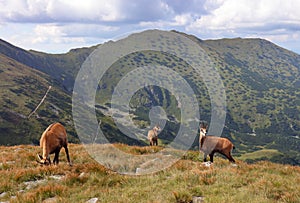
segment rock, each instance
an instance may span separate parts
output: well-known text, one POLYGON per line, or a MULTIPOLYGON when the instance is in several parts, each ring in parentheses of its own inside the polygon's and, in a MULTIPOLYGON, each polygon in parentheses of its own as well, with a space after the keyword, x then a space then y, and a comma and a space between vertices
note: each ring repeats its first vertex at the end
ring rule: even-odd
POLYGON ((207 166, 205 167, 210 167, 213 163, 209 161, 207 162, 202 163, 202 165, 207 166))
POLYGON ((5 197, 7 194, 7 192, 4 192, 0 194, 0 198, 5 197))
POLYGON ((98 198, 92 198, 85 203, 96 203, 98 200, 98 198))
MULTIPOLYGON (((25 191, 26 190, 28 190, 33 188, 41 184, 43 184, 47 182, 49 180, 45 179, 40 179, 42 180, 28 181, 23 183, 26 185, 25 191)), ((65 176, 59 175, 52 175, 48 177, 49 179, 58 180, 58 181, 62 179, 65 176)))
POLYGON ((56 203, 57 202, 57 198, 56 197, 52 197, 52 198, 45 199, 42 203, 56 203))
POLYGON ((0 163, 0 167, 2 167, 6 164, 7 165, 11 165, 15 164, 15 161, 7 161, 3 163, 0 163))
POLYGON ((85 176, 85 173, 83 172, 77 177, 82 178, 85 176))
POLYGON ((24 189, 28 190, 33 188, 40 184, 42 184, 46 182, 46 180, 44 179, 40 180, 32 181, 28 181, 23 183, 26 185, 26 188, 24 189))
POLYGON ((138 174, 142 173, 143 169, 141 168, 136 168, 136 174, 138 174))
POLYGON ((48 177, 51 179, 58 180, 60 180, 65 176, 61 175, 52 175, 48 177))
POLYGON ((193 203, 203 203, 204 201, 204 197, 193 197, 192 202, 193 203))

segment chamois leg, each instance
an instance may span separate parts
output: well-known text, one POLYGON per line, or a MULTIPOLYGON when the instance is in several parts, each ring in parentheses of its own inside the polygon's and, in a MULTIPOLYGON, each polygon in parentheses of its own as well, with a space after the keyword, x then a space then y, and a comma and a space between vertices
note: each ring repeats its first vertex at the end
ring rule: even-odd
POLYGON ((56 149, 58 150, 55 150, 55 155, 53 161, 54 164, 57 165, 58 165, 59 161, 59 155, 60 149, 56 149))
POLYGON ((69 165, 73 165, 72 164, 70 160, 68 149, 67 145, 66 147, 65 145, 64 147, 66 154, 69 165))
POLYGON ((235 163, 235 161, 231 155, 230 151, 229 153, 225 152, 221 152, 221 154, 225 156, 230 162, 235 163))
POLYGON ((204 153, 204 162, 207 162, 207 155, 208 154, 204 153))
POLYGON ((48 155, 47 159, 49 163, 50 166, 51 164, 50 155, 48 155))
POLYGON ((231 155, 230 152, 227 157, 228 158, 230 162, 235 163, 235 161, 231 155))
POLYGON ((210 155, 209 153, 210 160, 213 164, 213 159, 214 153, 213 151, 210 155))

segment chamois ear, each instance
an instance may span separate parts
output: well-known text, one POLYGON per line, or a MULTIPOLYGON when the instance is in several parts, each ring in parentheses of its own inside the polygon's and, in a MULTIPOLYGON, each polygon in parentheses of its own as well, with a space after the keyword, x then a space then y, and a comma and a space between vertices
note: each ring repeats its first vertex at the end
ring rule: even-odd
POLYGON ((204 128, 207 129, 208 125, 205 121, 201 121, 203 122, 200 122, 200 128, 204 128))

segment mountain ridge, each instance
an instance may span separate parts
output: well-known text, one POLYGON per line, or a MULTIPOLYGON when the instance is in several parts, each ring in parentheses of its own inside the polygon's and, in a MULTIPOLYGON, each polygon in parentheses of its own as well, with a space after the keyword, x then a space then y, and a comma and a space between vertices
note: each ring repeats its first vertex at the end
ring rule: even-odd
POLYGON ((13 59, 30 67, 41 71, 49 75, 59 82, 66 90, 70 92, 72 91, 72 87, 74 83, 74 78, 81 65, 89 54, 98 46, 96 45, 88 48, 84 47, 83 48, 71 49, 69 52, 61 54, 50 54, 42 52, 31 50, 28 51, 13 45, 0 39, 0 52, 5 55, 13 59))

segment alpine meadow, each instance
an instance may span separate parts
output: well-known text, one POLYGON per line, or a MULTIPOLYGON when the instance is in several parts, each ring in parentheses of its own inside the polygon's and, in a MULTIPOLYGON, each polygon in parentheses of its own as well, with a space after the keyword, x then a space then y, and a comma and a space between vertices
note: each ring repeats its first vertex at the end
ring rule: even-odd
MULTIPOLYGON (((300 142, 300 55, 278 46, 266 40, 257 38, 247 39, 240 38, 209 40, 202 40, 194 36, 172 30, 171 32, 187 37, 204 50, 221 77, 226 93, 226 118, 222 136, 229 139, 236 148, 231 152, 237 165, 233 165, 217 154, 212 166, 208 167, 202 164, 202 155, 199 155, 199 133, 191 147, 179 161, 170 167, 153 175, 137 176, 128 176, 119 174, 100 165, 86 152, 76 132, 72 115, 72 96, 76 76, 84 62, 99 45, 74 49, 62 54, 52 54, 23 49, 0 39, 0 146, 0 201, 19 202, 41 202, 45 200, 57 202, 85 202, 94 197, 104 202, 193 202, 194 197, 203 197, 203 202, 299 202, 300 142), (36 161, 36 154, 41 152, 39 145, 41 135, 48 126, 56 122, 60 123, 66 128, 69 144, 69 151, 73 166, 68 165, 63 150, 58 166, 41 166, 36 161), (42 104, 37 108, 44 96, 42 104)), ((150 126, 149 112, 153 106, 161 106, 166 113, 167 121, 158 136, 157 146, 150 146, 145 134, 145 139, 134 139, 125 135, 118 127, 111 115, 111 100, 114 89, 124 76, 135 68, 150 65, 164 66, 174 71, 184 78, 192 88, 198 101, 201 120, 209 122, 212 116, 210 94, 200 74, 196 74, 186 62, 175 56, 166 53, 146 50, 141 52, 133 52, 116 61, 104 74, 98 85, 95 101, 95 109, 99 125, 107 140, 117 148, 130 154, 151 154, 162 149, 174 140, 179 129, 181 112, 177 98, 168 90, 154 85, 150 85, 140 89, 133 95, 129 103, 131 117, 134 123, 143 130, 150 126)), ((100 140, 94 144, 103 144, 100 140)))

